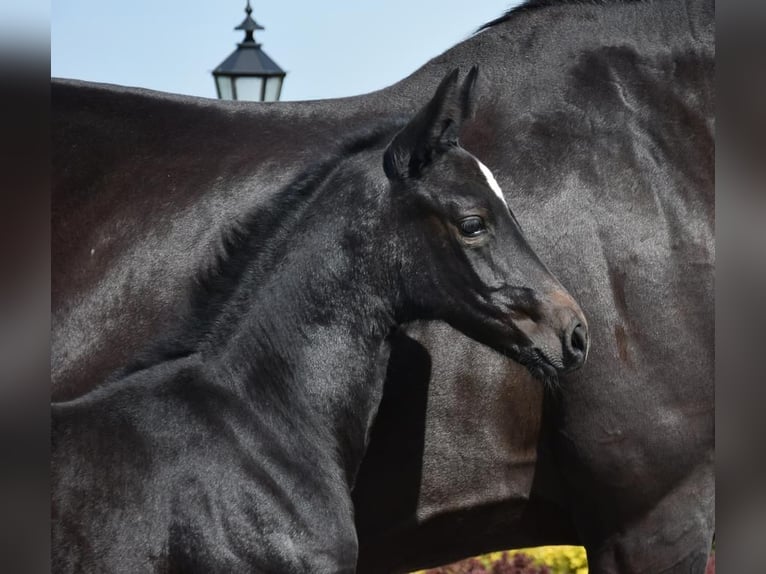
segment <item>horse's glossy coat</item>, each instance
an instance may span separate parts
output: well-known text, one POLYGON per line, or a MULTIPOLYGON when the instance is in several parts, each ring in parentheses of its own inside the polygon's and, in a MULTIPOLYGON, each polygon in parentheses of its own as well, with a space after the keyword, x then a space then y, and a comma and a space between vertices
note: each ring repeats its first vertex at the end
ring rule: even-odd
POLYGON ((56 396, 77 396, 88 374, 98 379, 123 364, 147 336, 160 330, 184 295, 184 280, 214 251, 218 230, 226 220, 281 188, 308 162, 335 149, 337 126, 360 127, 413 110, 428 98, 428 89, 451 67, 481 62, 484 87, 475 118, 462 130, 463 143, 491 168, 536 250, 585 306, 594 343, 586 369, 566 379, 553 400, 518 366, 467 341, 447 327, 414 326, 396 342, 382 406, 355 490, 361 570, 386 571, 442 562, 490 548, 567 542, 587 545, 591 572, 702 572, 713 529, 713 72, 714 66, 713 1, 701 0, 653 2, 560 2, 551 0, 517 11, 440 56, 403 81, 381 92, 335 101, 249 106, 99 86, 61 83, 53 85, 53 371, 56 396))
POLYGON ((542 374, 580 367, 587 351, 586 331, 572 349, 569 340, 586 323, 578 307, 529 249, 506 203, 490 185, 479 161, 457 145, 458 128, 470 109, 477 72, 473 68, 459 92, 456 71, 444 79, 433 98, 382 152, 392 130, 383 128, 351 141, 336 160, 312 167, 271 201, 250 213, 228 233, 222 255, 193 291, 190 313, 128 368, 80 398, 54 405, 52 426, 53 564, 55 571, 354 572, 357 561, 357 542, 350 494, 381 395, 390 351, 389 335, 399 324, 417 319, 443 319, 542 374))

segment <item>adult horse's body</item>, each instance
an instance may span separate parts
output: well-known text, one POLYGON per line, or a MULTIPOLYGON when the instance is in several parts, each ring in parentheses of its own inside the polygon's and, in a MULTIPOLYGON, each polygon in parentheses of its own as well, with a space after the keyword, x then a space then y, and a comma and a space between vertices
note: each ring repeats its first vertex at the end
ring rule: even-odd
POLYGON ((416 109, 448 67, 481 63, 485 89, 474 120, 463 129, 463 143, 493 169, 533 246, 585 307, 594 343, 588 368, 566 380, 555 399, 545 401, 545 420, 541 423, 542 389, 515 365, 481 349, 447 328, 413 327, 395 347, 383 403, 355 491, 361 569, 382 571, 445 561, 493 547, 568 542, 586 544, 592 572, 702 571, 713 530, 713 135, 713 2, 666 2, 543 3, 517 11, 439 57, 408 78, 382 92, 335 101, 253 106, 65 83, 54 86, 53 303, 53 372, 56 397, 77 396, 82 374, 104 375, 125 362, 148 335, 160 329, 183 296, 184 281, 214 250, 217 231, 226 219, 275 192, 311 161, 335 148, 338 125, 347 130, 416 109))
POLYGON ((471 109, 477 69, 473 68, 459 91, 456 70, 443 80, 431 101, 392 140, 390 127, 350 138, 341 157, 313 167, 272 201, 245 215, 224 240, 224 253, 193 290, 192 313, 125 371, 79 398, 54 405, 52 431, 53 568, 59 572, 355 572, 358 552, 351 492, 382 393, 391 346, 390 335, 399 324, 417 319, 441 319, 523 363, 543 378, 581 366, 587 353, 587 332, 581 310, 525 243, 517 223, 486 167, 457 144, 458 129, 471 109))

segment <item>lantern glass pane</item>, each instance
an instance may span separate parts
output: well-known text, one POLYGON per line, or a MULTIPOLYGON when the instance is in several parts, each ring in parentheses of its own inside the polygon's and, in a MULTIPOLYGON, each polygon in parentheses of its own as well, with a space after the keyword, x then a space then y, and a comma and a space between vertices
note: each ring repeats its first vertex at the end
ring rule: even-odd
POLYGON ((229 100, 233 99, 233 95, 232 88, 231 78, 226 76, 216 76, 216 82, 218 87, 219 93, 221 99, 229 100))
POLYGON ((261 101, 262 97, 262 86, 263 78, 257 77, 240 77, 235 79, 236 85, 236 100, 261 101))
POLYGON ((277 76, 273 76, 266 79, 265 95, 264 101, 271 102, 279 100, 281 88, 282 78, 277 76))

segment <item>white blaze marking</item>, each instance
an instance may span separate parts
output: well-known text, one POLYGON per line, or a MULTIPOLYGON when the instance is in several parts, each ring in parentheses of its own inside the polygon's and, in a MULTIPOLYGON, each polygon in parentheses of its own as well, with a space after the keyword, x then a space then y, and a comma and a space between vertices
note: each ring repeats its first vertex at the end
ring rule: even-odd
POLYGON ((492 190, 500 199, 508 208, 508 206, 501 189, 490 169, 479 160, 477 159, 477 163, 479 167, 486 179, 489 186, 492 190))

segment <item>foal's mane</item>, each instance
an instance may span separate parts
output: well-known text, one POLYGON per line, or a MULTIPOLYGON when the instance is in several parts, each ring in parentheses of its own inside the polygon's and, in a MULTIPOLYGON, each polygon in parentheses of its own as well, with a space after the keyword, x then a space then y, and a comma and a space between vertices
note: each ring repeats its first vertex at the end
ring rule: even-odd
POLYGON ((648 0, 526 0, 525 2, 508 10, 505 14, 481 26, 476 32, 480 32, 506 22, 521 14, 537 11, 542 8, 569 5, 602 5, 625 4, 645 2, 648 0))
POLYGON ((269 247, 265 239, 283 238, 291 233, 295 223, 301 219, 310 199, 334 171, 346 160, 358 154, 387 142, 404 123, 403 120, 387 122, 358 132, 344 139, 331 156, 303 170, 282 190, 276 193, 263 205, 246 214, 222 232, 219 249, 212 264, 201 270, 195 278, 191 296, 192 313, 196 321, 208 322, 217 315, 236 289, 249 265, 269 247))
POLYGON ((378 125, 349 135, 338 144, 331 155, 305 168, 285 187, 263 204, 246 213, 222 231, 217 250, 212 263, 202 267, 191 280, 189 306, 162 337, 148 346, 130 365, 115 375, 119 377, 144 369, 158 363, 186 356, 196 351, 199 345, 214 326, 216 321, 247 276, 254 261, 259 260, 259 264, 275 256, 274 244, 284 247, 291 232, 303 216, 314 194, 343 162, 360 153, 385 145, 406 122, 406 118, 384 120, 378 125))

